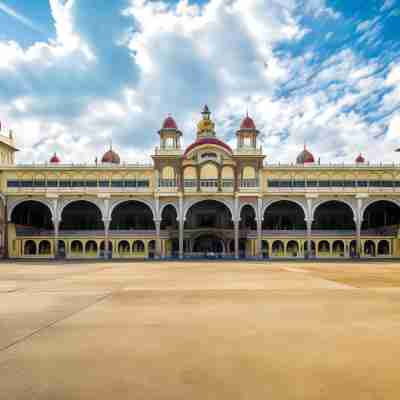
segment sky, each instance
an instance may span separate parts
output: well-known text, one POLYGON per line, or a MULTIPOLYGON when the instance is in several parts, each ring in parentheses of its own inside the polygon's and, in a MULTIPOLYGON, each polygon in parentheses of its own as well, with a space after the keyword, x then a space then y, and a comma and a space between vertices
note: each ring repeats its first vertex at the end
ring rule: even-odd
POLYGON ((371 162, 400 162, 400 154, 393 151, 400 147, 400 0, 152 0, 0 0, 0 117, 4 134, 8 128, 14 131, 20 151, 17 156, 18 162, 46 162, 55 151, 63 162, 92 162, 112 146, 125 162, 148 162, 160 138, 157 133, 166 117, 171 113, 183 133, 184 147, 195 141, 197 124, 203 104, 209 104, 218 137, 235 147, 235 133, 247 111, 257 124, 267 163, 292 163, 305 145, 321 163, 352 163, 360 152, 371 162))

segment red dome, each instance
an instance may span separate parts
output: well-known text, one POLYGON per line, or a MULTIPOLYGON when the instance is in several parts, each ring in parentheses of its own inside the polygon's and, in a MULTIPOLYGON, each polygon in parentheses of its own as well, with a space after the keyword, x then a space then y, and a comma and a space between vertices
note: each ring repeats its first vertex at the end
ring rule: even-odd
POLYGON ((168 116, 164 121, 162 127, 162 129, 172 129, 177 130, 178 128, 176 123, 174 119, 170 116, 168 116))
POLYGON ((207 144, 216 145, 220 146, 224 148, 229 152, 232 153, 232 149, 227 144, 216 138, 208 137, 210 138, 202 138, 197 140, 186 148, 184 155, 186 155, 187 154, 196 147, 207 144))
POLYGON ((357 157, 355 161, 357 163, 363 163, 365 162, 365 158, 363 157, 361 153, 357 156, 357 157))
POLYGON ((119 164, 120 162, 120 158, 118 154, 114 151, 111 149, 110 149, 103 155, 102 159, 102 163, 108 163, 119 164))
POLYGON ((60 163, 60 160, 56 153, 54 153, 54 154, 50 159, 50 163, 60 163))
POLYGON ((240 128, 241 129, 246 130, 244 129, 251 130, 256 130, 256 126, 252 118, 247 115, 243 120, 241 123, 240 128))
POLYGON ((306 147, 304 147, 303 151, 299 154, 296 160, 296 163, 299 164, 313 163, 315 162, 313 154, 306 149, 306 147))

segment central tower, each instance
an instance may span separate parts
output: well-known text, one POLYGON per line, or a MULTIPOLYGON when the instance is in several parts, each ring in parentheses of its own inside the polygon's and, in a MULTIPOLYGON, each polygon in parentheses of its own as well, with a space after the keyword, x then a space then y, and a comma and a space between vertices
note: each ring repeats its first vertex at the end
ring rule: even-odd
POLYGON ((202 118, 197 125, 197 139, 205 138, 210 137, 214 137, 216 136, 215 131, 215 125, 211 119, 210 117, 211 113, 207 105, 205 105, 203 110, 201 114, 202 114, 202 118))

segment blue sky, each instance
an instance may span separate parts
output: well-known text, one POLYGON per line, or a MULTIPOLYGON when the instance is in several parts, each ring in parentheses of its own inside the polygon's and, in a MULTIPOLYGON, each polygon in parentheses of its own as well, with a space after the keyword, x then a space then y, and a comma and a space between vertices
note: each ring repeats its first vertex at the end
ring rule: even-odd
POLYGON ((208 103, 213 112, 219 136, 234 146, 235 132, 248 108, 262 134, 261 141, 269 162, 292 162, 305 143, 321 162, 352 162, 360 151, 372 162, 398 162, 398 153, 392 151, 400 145, 400 0, 211 0, 207 1, 89 0, 0 0, 0 118, 3 125, 15 131, 20 149, 19 161, 46 161, 53 152, 59 153, 63 161, 92 161, 103 153, 111 140, 124 161, 147 160, 158 139, 157 131, 167 115, 172 114, 183 132, 185 145, 194 140, 196 122, 203 104, 208 103))

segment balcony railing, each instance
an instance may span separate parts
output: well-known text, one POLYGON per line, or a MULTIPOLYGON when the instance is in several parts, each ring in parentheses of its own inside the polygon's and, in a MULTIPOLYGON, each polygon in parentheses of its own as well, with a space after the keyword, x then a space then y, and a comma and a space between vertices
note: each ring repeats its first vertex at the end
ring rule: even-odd
POLYGON ((240 182, 240 187, 243 188, 257 188, 259 185, 258 179, 242 179, 240 182))

